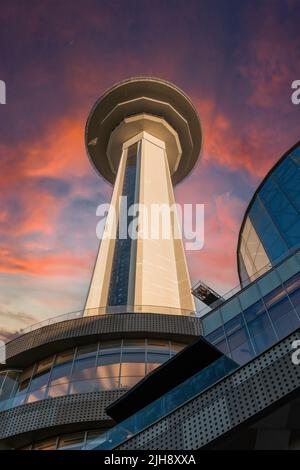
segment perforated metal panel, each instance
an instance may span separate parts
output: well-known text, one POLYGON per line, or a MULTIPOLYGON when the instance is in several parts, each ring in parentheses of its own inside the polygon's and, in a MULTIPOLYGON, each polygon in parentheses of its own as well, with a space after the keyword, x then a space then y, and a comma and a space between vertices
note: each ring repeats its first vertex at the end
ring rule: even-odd
MULTIPOLYGON (((74 346, 77 342, 86 343, 101 339, 112 339, 122 337, 164 337, 183 341, 192 339, 201 334, 201 321, 197 318, 171 315, 147 314, 116 314, 103 316, 79 318, 46 326, 28 333, 15 339, 7 344, 7 365, 19 367, 34 362, 45 355, 74 346)), ((114 390, 73 395, 47 399, 17 407, 0 413, 0 440, 10 437, 34 431, 73 423, 111 421, 105 412, 107 406, 122 395, 123 390, 114 390)))
POLYGON ((168 450, 189 449, 198 449, 214 440, 273 404, 278 400, 283 398, 300 387, 300 366, 293 365, 291 358, 291 345, 294 339, 300 339, 300 329, 287 338, 211 388, 147 429, 129 440, 118 448, 123 450, 136 449, 168 450))
POLYGON ((90 341, 97 339, 109 339, 130 336, 152 337, 159 336, 166 337, 169 339, 190 340, 202 333, 200 318, 160 314, 114 314, 102 316, 86 317, 62 322, 46 326, 23 335, 13 340, 8 343, 6 352, 7 362, 9 366, 23 366, 26 361, 29 363, 33 355, 35 360, 39 359, 39 353, 42 357, 46 350, 49 356, 50 348, 57 350, 58 346, 61 348, 76 344, 77 341, 86 339, 90 341), (30 354, 30 350, 34 350, 34 354, 30 354))
POLYGON ((108 405, 120 397, 124 392, 124 390, 114 390, 112 391, 106 391, 72 395, 47 399, 36 402, 23 405, 0 413, 0 439, 2 439, 33 431, 74 423, 85 422, 94 422, 99 425, 103 422, 111 421, 105 411, 108 405))

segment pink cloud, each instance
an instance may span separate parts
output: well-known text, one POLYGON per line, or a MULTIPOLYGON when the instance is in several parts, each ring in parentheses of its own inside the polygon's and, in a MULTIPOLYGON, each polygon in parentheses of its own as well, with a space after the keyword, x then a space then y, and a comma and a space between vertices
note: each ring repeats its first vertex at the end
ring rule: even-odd
POLYGON ((90 253, 84 253, 80 255, 77 255, 66 250, 62 253, 54 254, 47 254, 35 253, 34 251, 23 253, 19 253, 10 246, 2 246, 0 249, 0 271, 4 273, 18 273, 43 276, 69 276, 73 277, 81 274, 89 268, 91 263, 91 258, 95 255, 90 253))
POLYGON ((202 250, 193 252, 187 252, 191 275, 194 280, 200 279, 207 282, 217 288, 221 289, 225 292, 238 284, 237 272, 235 268, 236 264, 236 253, 237 239, 240 223, 241 215, 244 210, 244 205, 242 201, 229 193, 215 195, 208 204, 205 205, 205 235, 204 246, 202 250))

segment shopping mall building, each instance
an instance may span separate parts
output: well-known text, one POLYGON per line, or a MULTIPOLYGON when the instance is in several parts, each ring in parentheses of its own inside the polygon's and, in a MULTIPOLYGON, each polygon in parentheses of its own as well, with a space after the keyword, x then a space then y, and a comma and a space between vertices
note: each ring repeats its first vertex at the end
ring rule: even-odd
MULTIPOLYGON (((115 232, 101 241, 84 308, 79 312, 63 315, 32 326, 6 344, 6 363, 0 366, 0 449, 169 449, 300 449, 300 367, 292 359, 296 340, 300 338, 300 142, 284 154, 266 176, 256 191, 245 213, 237 242, 237 264, 241 284, 223 297, 201 282, 191 288, 182 240, 175 237, 161 240, 121 238, 117 232, 122 220, 118 199, 125 195, 130 203, 142 203, 147 207, 155 203, 172 205, 174 201, 173 187, 189 173, 197 162, 202 142, 201 126, 196 110, 188 97, 173 84, 152 78, 135 78, 119 83, 105 93, 92 109, 86 127, 86 147, 91 163, 102 176, 114 186, 111 205, 117 212, 115 232), (195 310, 195 296, 204 303, 200 313, 195 310)), ((178 222, 173 216, 171 223, 176 230, 178 222)), ((112 216, 109 209, 107 224, 112 216)))

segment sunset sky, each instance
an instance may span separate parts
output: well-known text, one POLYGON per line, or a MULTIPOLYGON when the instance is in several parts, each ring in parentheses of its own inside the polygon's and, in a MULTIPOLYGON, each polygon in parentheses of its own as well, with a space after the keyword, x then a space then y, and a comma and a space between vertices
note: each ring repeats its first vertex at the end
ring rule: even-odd
POLYGON ((111 187, 97 175, 87 159, 84 147, 84 128, 87 116, 96 99, 109 87, 120 80, 137 75, 155 76, 172 81, 188 94, 197 107, 203 127, 204 139, 201 159, 192 173, 174 190, 177 202, 205 203, 205 245, 202 251, 187 253, 192 282, 201 279, 223 293, 237 284, 236 251, 238 233, 244 212, 253 193, 262 178, 283 153, 300 139, 300 107, 291 103, 291 82, 300 78, 300 1, 210 0, 52 0, 46 1, 0 0, 0 79, 7 83, 7 105, 0 105, 0 159, 1 165, 0 248, 0 336, 8 337, 13 331, 52 316, 81 309, 84 303, 99 242, 95 232, 98 219, 95 212, 99 203, 110 201, 111 187))

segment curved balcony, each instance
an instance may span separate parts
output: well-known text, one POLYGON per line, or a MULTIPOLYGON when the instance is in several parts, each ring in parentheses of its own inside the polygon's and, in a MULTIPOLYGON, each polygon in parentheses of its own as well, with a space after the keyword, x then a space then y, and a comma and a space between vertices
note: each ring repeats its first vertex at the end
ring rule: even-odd
POLYGON ((185 309, 179 309, 168 306, 144 305, 135 305, 133 306, 123 305, 121 306, 105 306, 96 308, 84 309, 72 312, 68 312, 63 314, 48 318, 39 322, 35 323, 16 332, 15 337, 22 335, 43 327, 66 321, 85 317, 96 316, 101 316, 117 314, 146 314, 169 315, 195 317, 197 312, 185 309))
POLYGON ((0 412, 0 440, 9 440, 9 446, 18 447, 29 444, 30 442, 37 441, 51 435, 74 432, 85 429, 111 427, 113 423, 111 419, 106 413, 106 408, 114 401, 120 398, 124 392, 123 390, 106 390, 102 391, 56 397, 25 404, 12 408, 0 412))

